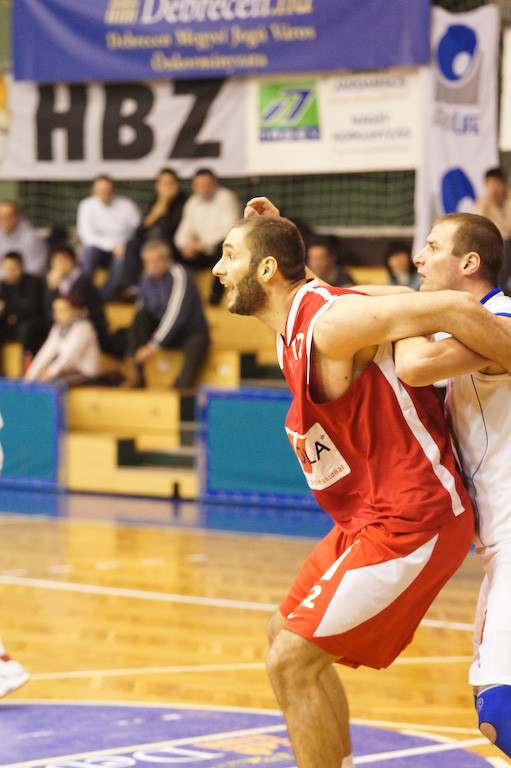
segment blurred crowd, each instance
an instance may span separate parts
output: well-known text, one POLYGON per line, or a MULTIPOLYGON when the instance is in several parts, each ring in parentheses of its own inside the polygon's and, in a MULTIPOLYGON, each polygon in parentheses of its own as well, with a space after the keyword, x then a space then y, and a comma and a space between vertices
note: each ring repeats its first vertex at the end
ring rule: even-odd
MULTIPOLYGON (((205 359, 210 342, 206 314, 193 272, 211 268, 221 256, 223 239, 243 213, 239 199, 207 168, 198 169, 192 179, 190 196, 183 191, 181 180, 171 168, 163 168, 155 179, 153 200, 143 213, 131 198, 117 194, 114 181, 104 174, 92 182, 91 194, 78 203, 74 232, 55 229, 43 240, 14 200, 0 201, 0 346, 16 340, 23 347, 23 375, 28 381, 62 379, 70 385, 92 382, 145 387, 144 364, 162 348, 181 348, 184 362, 173 383, 178 389, 190 388, 205 359), (104 306, 109 302, 136 303, 131 326, 111 332, 104 306), (123 376, 101 378, 101 355, 123 361, 123 376)), ((351 287, 356 283, 345 264, 341 241, 335 236, 321 235, 302 225, 309 266, 316 276, 334 286, 351 287)), ((407 243, 392 243, 385 256, 389 282, 418 288, 418 278, 407 243)), ((224 286, 212 275, 206 303, 220 305, 224 286)))

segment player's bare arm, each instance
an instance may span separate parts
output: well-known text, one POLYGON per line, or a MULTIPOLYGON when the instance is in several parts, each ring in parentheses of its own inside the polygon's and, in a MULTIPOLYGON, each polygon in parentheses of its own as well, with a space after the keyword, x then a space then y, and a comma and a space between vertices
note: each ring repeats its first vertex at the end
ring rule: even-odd
POLYGON ((428 335, 440 330, 450 333, 475 352, 498 362, 507 370, 511 370, 511 343, 503 324, 492 322, 496 319, 471 296, 463 292, 453 291, 439 291, 434 293, 422 294, 417 293, 378 297, 371 297, 349 294, 336 301, 316 322, 314 330, 314 340, 316 349, 328 358, 340 360, 353 357, 358 351, 371 346, 412 336, 428 335))
POLYGON ((403 381, 411 386, 426 386, 440 380, 454 377, 480 370, 486 373, 502 373, 504 369, 479 355, 466 347, 454 338, 442 339, 437 341, 423 337, 413 337, 401 340, 395 343, 394 354, 397 375, 403 381))

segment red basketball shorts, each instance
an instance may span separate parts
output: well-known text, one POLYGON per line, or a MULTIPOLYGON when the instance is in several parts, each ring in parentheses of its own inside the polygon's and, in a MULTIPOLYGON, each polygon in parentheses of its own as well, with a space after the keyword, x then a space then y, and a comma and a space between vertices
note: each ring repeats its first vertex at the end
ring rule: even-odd
POLYGON ((377 668, 387 667, 411 641, 417 627, 436 595, 464 560, 472 541, 474 525, 472 510, 463 513, 437 529, 411 533, 390 533, 377 526, 367 527, 357 534, 346 535, 336 526, 315 548, 305 562, 280 607, 281 614, 287 618, 283 628, 303 637, 338 658, 339 662, 353 667, 361 665, 377 668))

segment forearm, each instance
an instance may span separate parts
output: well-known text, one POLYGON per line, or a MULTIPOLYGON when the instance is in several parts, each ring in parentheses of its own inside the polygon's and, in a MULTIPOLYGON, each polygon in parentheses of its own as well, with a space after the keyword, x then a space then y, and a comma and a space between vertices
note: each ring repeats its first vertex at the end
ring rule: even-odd
POLYGON ((485 360, 489 360, 498 364, 507 371, 511 371, 511 323, 510 318, 495 316, 481 305, 476 299, 466 294, 462 294, 464 301, 463 313, 457 315, 455 311, 449 321, 449 325, 442 329, 450 333, 464 345, 478 354, 485 360))
POLYGON ((439 341, 431 340, 424 337, 412 337, 395 342, 394 355, 397 376, 410 386, 426 386, 447 378, 451 378, 485 368, 488 364, 488 361, 470 350, 454 338, 443 339, 439 341))

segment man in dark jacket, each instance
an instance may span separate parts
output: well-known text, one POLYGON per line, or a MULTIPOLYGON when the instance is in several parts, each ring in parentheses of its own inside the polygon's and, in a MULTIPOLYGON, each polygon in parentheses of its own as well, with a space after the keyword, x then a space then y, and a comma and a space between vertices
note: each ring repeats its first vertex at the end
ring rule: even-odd
POLYGON ((22 257, 19 252, 12 251, 5 254, 3 260, 3 278, 0 282, 0 345, 10 341, 18 341, 23 347, 25 356, 31 358, 36 354, 45 339, 48 329, 43 307, 43 282, 38 276, 25 273, 22 257))
POLYGON ((139 284, 138 308, 133 322, 128 332, 128 354, 135 365, 135 375, 132 383, 136 386, 144 386, 143 364, 161 348, 181 348, 184 353, 183 366, 173 385, 177 388, 186 388, 190 386, 195 375, 203 364, 209 344, 209 332, 198 289, 190 272, 180 264, 173 263, 169 245, 160 240, 146 242, 141 254, 144 266, 144 272, 139 284))

